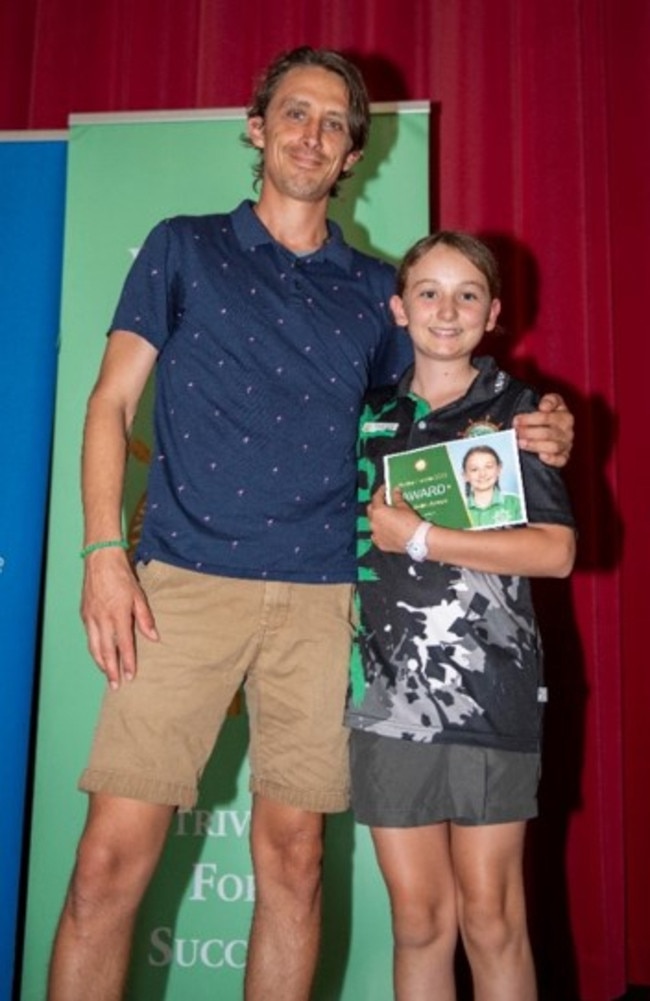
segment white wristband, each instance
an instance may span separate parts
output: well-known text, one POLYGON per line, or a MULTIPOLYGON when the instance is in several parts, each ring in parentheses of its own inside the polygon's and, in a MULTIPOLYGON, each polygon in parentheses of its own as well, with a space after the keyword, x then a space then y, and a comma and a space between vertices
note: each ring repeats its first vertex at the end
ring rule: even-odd
POLYGON ((413 561, 422 562, 426 560, 428 556, 428 548, 426 542, 427 536, 432 524, 428 522, 423 520, 421 522, 413 535, 406 544, 406 552, 413 561))

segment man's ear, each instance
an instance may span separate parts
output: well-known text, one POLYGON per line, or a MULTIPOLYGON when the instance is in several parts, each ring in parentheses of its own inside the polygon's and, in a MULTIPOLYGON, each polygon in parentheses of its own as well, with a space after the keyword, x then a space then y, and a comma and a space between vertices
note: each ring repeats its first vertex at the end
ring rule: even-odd
POLYGON ((351 170, 359 161, 362 157, 362 151, 358 150, 349 153, 346 158, 343 165, 343 171, 347 172, 351 170))
POLYGON ((247 119, 247 135, 253 146, 258 149, 264 149, 264 120, 262 116, 255 116, 247 119))
POLYGON ((395 294, 390 299, 389 304, 395 323, 400 326, 408 327, 408 320, 403 305, 403 301, 401 297, 395 294))

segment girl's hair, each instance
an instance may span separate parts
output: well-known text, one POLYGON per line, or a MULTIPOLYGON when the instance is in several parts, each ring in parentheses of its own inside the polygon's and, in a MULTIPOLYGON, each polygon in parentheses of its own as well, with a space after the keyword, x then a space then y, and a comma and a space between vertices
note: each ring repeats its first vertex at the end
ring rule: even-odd
POLYGON ((403 295, 411 268, 426 254, 436 246, 440 244, 458 251, 472 263, 486 278, 491 299, 499 298, 501 286, 498 264, 494 255, 487 245, 472 235, 461 231, 442 230, 418 240, 406 253, 402 260, 397 273, 397 295, 403 295))
MULTIPOLYGON (((476 445, 468 450, 463 457, 462 465, 462 469, 465 474, 467 463, 469 459, 473 454, 480 453, 491 455, 500 469, 503 465, 499 455, 492 446, 484 445, 476 445)), ((465 492, 467 497, 471 497, 471 489, 470 484, 465 482, 465 492)), ((499 489, 499 482, 498 477, 495 486, 499 489)))
MULTIPOLYGON (((370 128, 370 114, 369 99, 363 78, 358 68, 340 53, 330 49, 302 46, 281 54, 267 67, 258 80, 247 111, 247 118, 260 117, 264 119, 269 105, 283 77, 293 68, 318 67, 340 75, 346 86, 349 104, 347 116, 349 132, 352 145, 350 152, 362 152, 367 142, 370 128)), ((263 150, 257 150, 260 155, 253 168, 256 186, 261 180, 263 173, 263 150)), ((343 171, 337 181, 345 179, 351 175, 351 171, 343 171)), ((244 145, 253 146, 248 136, 242 135, 244 145)), ((337 193, 338 181, 331 192, 334 197, 337 193)))

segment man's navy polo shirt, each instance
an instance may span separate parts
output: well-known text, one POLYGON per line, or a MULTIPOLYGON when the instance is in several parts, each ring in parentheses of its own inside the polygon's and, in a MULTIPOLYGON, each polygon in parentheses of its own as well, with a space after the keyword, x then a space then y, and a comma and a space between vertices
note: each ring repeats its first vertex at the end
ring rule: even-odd
POLYGON ((154 451, 149 479, 147 510, 138 555, 142 560, 158 559, 178 566, 229 576, 309 582, 341 582, 355 579, 355 440, 362 397, 368 385, 395 380, 410 360, 409 338, 393 327, 387 303, 394 289, 394 269, 346 245, 336 224, 329 223, 330 238, 320 250, 306 257, 296 256, 277 243, 255 215, 251 203, 244 202, 231 214, 173 218, 157 225, 147 238, 127 278, 111 328, 131 331, 147 339, 157 350, 154 451))

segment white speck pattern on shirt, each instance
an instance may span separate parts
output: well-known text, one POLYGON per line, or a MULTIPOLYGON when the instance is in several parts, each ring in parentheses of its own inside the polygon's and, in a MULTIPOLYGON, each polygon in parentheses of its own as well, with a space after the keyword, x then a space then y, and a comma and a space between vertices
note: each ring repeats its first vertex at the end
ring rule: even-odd
POLYGON ((355 446, 358 412, 367 386, 395 381, 411 359, 409 339, 394 328, 386 305, 395 285, 393 268, 346 245, 336 224, 330 223, 330 238, 319 251, 299 259, 275 241, 257 218, 249 201, 227 215, 172 218, 157 225, 147 238, 128 275, 111 328, 129 330, 149 340, 158 350, 154 419, 157 462, 152 465, 139 557, 229 576, 309 582, 341 582, 355 579, 354 502, 356 479, 355 446))

